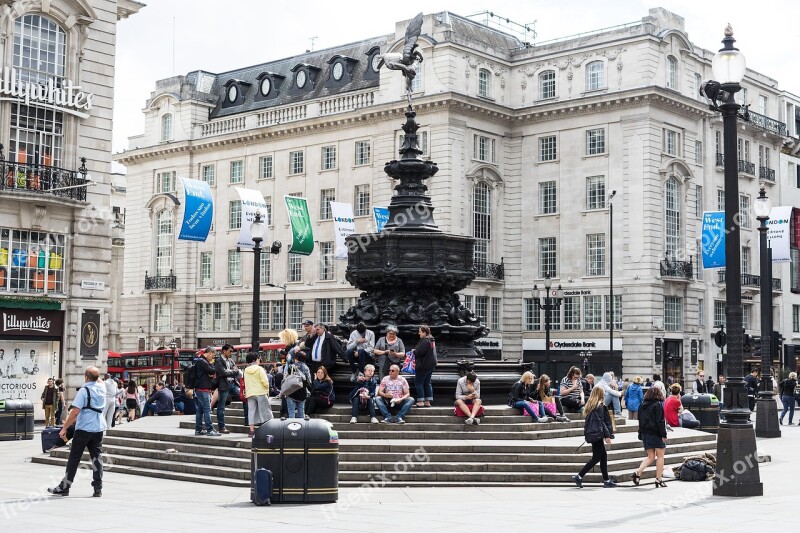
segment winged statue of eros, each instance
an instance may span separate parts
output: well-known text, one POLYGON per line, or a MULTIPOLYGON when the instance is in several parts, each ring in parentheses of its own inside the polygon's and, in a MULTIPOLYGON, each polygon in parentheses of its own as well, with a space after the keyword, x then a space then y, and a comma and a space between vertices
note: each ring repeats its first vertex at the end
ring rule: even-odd
POLYGON ((379 55, 379 59, 378 68, 385 67, 392 70, 400 70, 406 78, 409 86, 416 75, 416 63, 423 60, 422 55, 415 49, 419 46, 416 42, 421 32, 423 17, 423 13, 421 12, 410 21, 406 31, 404 46, 402 53, 396 52, 379 55))

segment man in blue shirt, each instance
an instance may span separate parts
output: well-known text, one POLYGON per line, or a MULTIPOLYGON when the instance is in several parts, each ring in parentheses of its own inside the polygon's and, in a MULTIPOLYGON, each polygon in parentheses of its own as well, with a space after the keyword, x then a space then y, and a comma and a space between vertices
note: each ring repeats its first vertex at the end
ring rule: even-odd
POLYGON ((88 448, 93 476, 94 497, 100 497, 102 493, 102 482, 103 466, 100 458, 103 432, 106 428, 106 421, 103 415, 106 393, 104 384, 98 381, 100 374, 98 368, 91 366, 86 369, 84 376, 86 383, 78 392, 74 401, 70 407, 68 416, 60 433, 60 437, 65 441, 68 428, 75 424, 76 426, 66 470, 66 475, 57 487, 47 489, 50 494, 68 497, 70 488, 73 483, 84 450, 88 448))

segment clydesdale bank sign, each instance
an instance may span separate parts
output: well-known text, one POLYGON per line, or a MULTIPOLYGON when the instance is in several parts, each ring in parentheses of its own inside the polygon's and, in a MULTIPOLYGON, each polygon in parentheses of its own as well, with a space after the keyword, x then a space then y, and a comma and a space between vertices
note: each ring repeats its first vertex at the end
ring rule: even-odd
POLYGON ((82 91, 80 85, 74 85, 71 80, 52 77, 44 83, 28 81, 23 81, 15 68, 5 66, 0 81, 0 100, 21 102, 27 105, 35 105, 65 112, 83 118, 89 118, 88 112, 92 109, 94 94, 82 91))

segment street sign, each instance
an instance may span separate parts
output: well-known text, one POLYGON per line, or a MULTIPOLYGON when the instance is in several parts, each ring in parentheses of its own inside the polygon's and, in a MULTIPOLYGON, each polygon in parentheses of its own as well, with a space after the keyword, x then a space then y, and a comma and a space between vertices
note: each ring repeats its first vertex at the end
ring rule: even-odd
POLYGON ((726 337, 727 337, 724 331, 720 330, 715 333, 714 337, 715 345, 721 348, 726 345, 726 337))

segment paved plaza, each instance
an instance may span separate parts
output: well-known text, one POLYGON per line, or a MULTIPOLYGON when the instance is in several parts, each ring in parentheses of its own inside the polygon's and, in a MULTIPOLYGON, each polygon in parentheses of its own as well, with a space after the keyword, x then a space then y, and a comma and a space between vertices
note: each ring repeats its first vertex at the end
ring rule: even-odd
MULTIPOLYGON (((30 457, 41 452, 38 433, 34 441, 0 442, 0 520, 7 531, 40 531, 57 528, 61 531, 106 531, 111 523, 163 528, 175 531, 196 531, 209 526, 224 526, 227 530, 254 531, 268 525, 282 532, 319 530, 340 531, 361 531, 403 524, 404 528, 413 527, 426 531, 484 530, 499 527, 508 532, 529 532, 532 527, 605 530, 622 527, 663 532, 700 528, 711 531, 753 531, 762 525, 778 523, 790 517, 797 483, 796 451, 800 442, 800 426, 782 426, 783 436, 779 439, 758 439, 759 453, 771 456, 771 462, 759 465, 765 496, 746 499, 712 497, 711 482, 693 483, 674 481, 665 489, 655 489, 651 482, 636 489, 628 484, 615 489, 560 487, 506 488, 342 488, 337 504, 255 506, 250 503, 248 490, 118 474, 111 468, 104 477, 103 499, 91 498, 90 476, 81 471, 68 498, 52 497, 45 491, 61 479, 63 468, 30 463, 30 457)), ((581 443, 581 438, 559 439, 581 443)))

